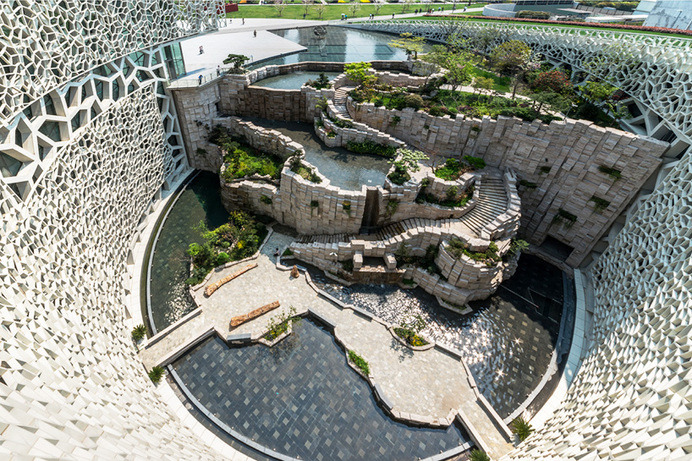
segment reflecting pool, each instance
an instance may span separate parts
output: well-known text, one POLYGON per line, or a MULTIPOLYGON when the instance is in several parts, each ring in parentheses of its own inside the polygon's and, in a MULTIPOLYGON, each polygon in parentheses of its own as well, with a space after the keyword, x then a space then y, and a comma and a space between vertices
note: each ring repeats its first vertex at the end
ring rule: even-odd
POLYGON ((465 432, 455 425, 445 429, 418 428, 395 422, 379 408, 368 384, 347 365, 345 355, 330 333, 307 318, 294 323, 293 334, 272 348, 261 345, 230 348, 221 338, 213 337, 201 343, 172 365, 195 398, 220 420, 232 429, 266 447, 286 455, 307 460, 414 460, 428 457, 459 446, 469 440, 465 432))
POLYGON ((260 80, 254 83, 253 86, 277 89, 281 89, 292 90, 299 89, 309 80, 316 80, 322 72, 323 73, 331 80, 340 74, 339 73, 333 72, 323 72, 301 71, 287 74, 270 77, 260 80))
POLYGON ((251 67, 261 67, 267 65, 280 65, 308 61, 337 62, 355 62, 377 60, 406 60, 407 56, 403 50, 391 47, 389 44, 394 37, 393 35, 376 32, 329 26, 319 26, 320 29, 326 30, 326 34, 320 35, 315 33, 315 27, 273 31, 277 35, 306 47, 308 51, 256 63, 251 67))
POLYGON ((378 186, 383 185, 390 166, 386 158, 370 155, 362 155, 352 153, 342 148, 329 148, 315 134, 313 125, 295 122, 282 122, 252 118, 253 123, 260 126, 277 130, 305 147, 307 161, 316 166, 320 173, 329 178, 332 185, 351 190, 360 190, 362 186, 378 186))

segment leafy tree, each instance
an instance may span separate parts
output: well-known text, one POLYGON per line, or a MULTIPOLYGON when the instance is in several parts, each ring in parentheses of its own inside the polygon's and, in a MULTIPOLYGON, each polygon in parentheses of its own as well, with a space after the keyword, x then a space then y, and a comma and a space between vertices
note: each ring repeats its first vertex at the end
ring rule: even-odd
POLYGON ((425 39, 422 37, 415 36, 410 33, 401 33, 399 39, 392 40, 389 44, 390 46, 404 50, 408 57, 413 57, 413 59, 418 59, 418 53, 423 51, 425 39))
POLYGON ((453 51, 442 45, 434 45, 429 53, 424 56, 425 60, 448 70, 445 77, 447 83, 452 87, 452 91, 455 91, 458 86, 468 83, 471 79, 469 70, 472 64, 472 58, 469 52, 461 51, 453 51))
POLYGON ((565 113, 571 108, 572 100, 571 98, 562 94, 553 92, 544 92, 542 93, 538 93, 531 95, 532 99, 538 104, 536 110, 540 112, 545 104, 553 110, 557 112, 565 113))
POLYGON ((556 70, 540 72, 531 84, 531 87, 534 91, 542 93, 543 92, 550 93, 567 94, 571 92, 573 88, 573 85, 569 78, 562 71, 556 70))
POLYGON ((147 332, 146 326, 142 324, 138 324, 132 331, 132 337, 134 341, 138 341, 144 338, 147 332))
POLYGON ((605 82, 593 81, 587 81, 582 88, 582 94, 591 102, 596 105, 605 106, 611 113, 615 119, 628 118, 632 116, 626 108, 620 108, 614 99, 614 95, 617 90, 616 87, 605 82))
POLYGON ((228 65, 232 65, 232 69, 234 73, 239 73, 242 67, 246 62, 250 60, 250 58, 244 55, 236 54, 229 54, 226 59, 224 59, 223 63, 228 65))
POLYGON ((356 63, 349 63, 344 65, 345 72, 348 78, 355 83, 364 87, 369 87, 377 81, 377 76, 373 74, 371 64, 367 62, 358 62, 356 63))
MULTIPOLYGON (((486 92, 490 93, 494 88, 495 83, 493 79, 489 77, 482 77, 478 76, 480 77, 475 77, 473 81, 472 86, 474 88, 474 92, 477 91, 480 93, 484 93, 486 92)), ((490 96, 489 97, 490 100, 490 96)))
POLYGON ((490 56, 491 62, 494 68, 500 73, 513 76, 513 91, 512 98, 514 99, 519 85, 523 80, 525 73, 531 70, 536 69, 540 66, 537 58, 533 53, 530 47, 523 42, 518 40, 510 40, 494 48, 490 56))
POLYGON ((512 431, 517 435, 520 441, 524 441, 534 430, 532 426, 522 417, 520 416, 513 421, 511 427, 512 431))
POLYGON ((165 372, 165 371, 162 367, 158 366, 155 366, 149 371, 148 375, 151 380, 154 384, 158 384, 163 376, 165 372))

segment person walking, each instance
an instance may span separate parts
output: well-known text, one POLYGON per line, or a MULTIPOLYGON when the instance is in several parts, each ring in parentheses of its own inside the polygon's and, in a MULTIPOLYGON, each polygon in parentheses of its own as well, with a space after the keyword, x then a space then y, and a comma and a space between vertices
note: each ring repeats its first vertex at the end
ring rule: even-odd
POLYGON ((245 18, 242 18, 242 25, 245 25, 245 18))
POLYGON ((256 38, 257 36, 257 32, 255 29, 253 32, 254 37, 256 38))
POLYGON ((202 45, 200 45, 199 48, 199 52, 200 56, 202 54, 204 54, 204 50, 202 45))
POLYGON ((198 77, 198 82, 201 87, 203 80, 203 76, 200 74, 198 77))

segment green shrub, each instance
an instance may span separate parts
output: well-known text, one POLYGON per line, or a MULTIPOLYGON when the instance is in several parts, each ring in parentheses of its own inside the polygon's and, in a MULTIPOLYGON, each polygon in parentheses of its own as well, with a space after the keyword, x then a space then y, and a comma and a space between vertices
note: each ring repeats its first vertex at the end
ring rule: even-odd
POLYGON ((347 259, 349 260, 342 261, 341 264, 343 270, 347 272, 353 272, 354 266, 354 264, 352 259, 347 259))
POLYGON ((423 107, 424 101, 420 95, 416 94, 406 94, 403 98, 404 107, 409 107, 418 110, 423 107))
POLYGON ((342 207, 343 211, 350 215, 351 210, 351 206, 352 206, 350 201, 345 201, 342 203, 342 207))
POLYGON ((370 375, 369 365, 367 361, 365 361, 362 357, 352 350, 348 350, 348 357, 351 362, 366 376, 370 375))
POLYGON ((273 202, 272 198, 269 197, 265 195, 261 195, 259 200, 261 201, 259 202, 269 205, 271 205, 273 202))
POLYGON ((393 116, 390 122, 390 126, 394 126, 398 125, 401 120, 401 117, 399 116, 393 116))
POLYGON ((539 169, 539 174, 547 174, 551 171, 551 167, 549 166, 540 166, 539 169))
POLYGON ((290 324, 298 319, 295 308, 291 306, 287 312, 271 318, 268 325, 268 332, 264 334, 263 338, 269 341, 272 341, 287 331, 290 324))
POLYGON ((488 266, 494 266, 502 259, 498 254, 498 248, 496 242, 491 242, 485 252, 473 252, 469 250, 464 242, 457 238, 454 237, 449 240, 447 247, 448 252, 458 259, 463 255, 468 257, 475 261, 483 262, 488 266))
POLYGON ((588 200, 594 203, 594 208, 596 212, 601 212, 605 210, 610 204, 611 202, 605 199, 603 199, 594 195, 592 195, 592 197, 588 200))
POLYGON ((399 205, 399 201, 390 199, 387 203, 386 208, 386 216, 389 217, 393 216, 395 214, 397 210, 399 205))
POLYGON ((519 254, 529 248, 529 244, 525 240, 519 239, 512 239, 511 244, 510 242, 510 247, 507 253, 508 256, 513 256, 519 254))
POLYGON ((534 430, 531 425, 527 422, 520 416, 513 421, 511 425, 512 430, 518 437, 520 441, 524 441, 534 430))
POLYGON ((425 187, 421 188, 420 192, 416 198, 416 203, 429 203, 452 208, 465 206, 473 196, 474 188, 473 186, 470 187, 460 195, 458 195, 458 188, 455 186, 451 186, 447 191, 445 199, 440 200, 435 196, 428 193, 425 187))
POLYGON ((469 167, 458 160, 453 158, 451 158, 446 160, 444 166, 435 170, 434 171, 435 176, 444 180, 449 181, 453 181, 458 179, 462 174, 470 169, 469 167))
POLYGON ((274 179, 279 178, 284 163, 282 159, 275 155, 259 151, 244 143, 242 139, 231 137, 225 128, 221 127, 215 127, 210 136, 210 142, 219 145, 224 153, 224 162, 226 166, 223 175, 224 179, 228 181, 255 175, 269 176, 274 179))
POLYGON ((463 157, 463 159, 473 170, 480 170, 484 168, 485 168, 486 164, 484 160, 484 159, 477 157, 467 155, 463 157))
POLYGON ((394 162, 394 170, 387 176, 389 180, 393 183, 398 185, 402 185, 406 182, 411 179, 411 177, 407 170, 406 166, 400 161, 394 162))
POLYGON ((395 147, 377 143, 369 140, 366 140, 362 142, 348 141, 346 147, 348 150, 358 154, 369 154, 381 156, 387 158, 393 158, 396 154, 397 148, 395 147))
POLYGON ((294 157, 291 163, 291 171, 297 174, 302 177, 302 178, 315 183, 321 183, 322 180, 312 167, 310 167, 302 163, 299 157, 294 157))
POLYGON ((428 342, 420 336, 414 330, 404 327, 396 327, 392 329, 394 330, 395 334, 406 341, 410 346, 418 347, 423 346, 428 344, 428 342))
POLYGON ((552 223, 561 222, 567 226, 567 227, 571 227, 577 220, 577 216, 559 207, 558 211, 554 217, 552 223))
POLYGON ((540 11, 521 10, 516 13, 515 17, 518 18, 541 19, 549 19, 551 15, 550 12, 540 11))
POLYGON ((598 168, 599 171, 608 175, 613 179, 617 181, 618 180, 622 178, 621 171, 617 169, 603 165, 599 165, 598 168))
POLYGON ((165 371, 162 367, 158 366, 154 366, 149 372, 148 375, 151 380, 154 384, 158 384, 164 375, 165 371))
POLYGON ((484 452, 479 449, 473 449, 470 453, 469 461, 491 461, 489 456, 484 452))
POLYGON ((147 330, 144 324, 140 324, 136 326, 135 326, 133 330, 132 331, 132 337, 134 341, 140 341, 146 336, 147 330))
POLYGON ((316 200, 311 200, 310 205, 311 208, 318 208, 319 206, 319 202, 316 200))
POLYGON ((256 221, 253 216, 245 212, 237 211, 230 213, 229 222, 220 226, 213 230, 208 230, 202 221, 198 227, 202 235, 203 243, 191 243, 187 252, 192 259, 193 269, 191 276, 187 281, 188 284, 195 285, 203 281, 207 274, 216 267, 231 261, 243 259, 255 253, 258 249, 261 242, 267 234, 265 225, 256 221))
POLYGON ((523 179, 519 181, 519 185, 524 187, 528 189, 533 189, 537 188, 537 184, 523 179))
POLYGON ((458 187, 456 186, 451 186, 447 189, 446 194, 446 196, 447 200, 454 201, 458 193, 458 187))
POLYGON ((286 248, 284 252, 282 254, 283 257, 289 257, 294 255, 293 251, 289 248, 286 248))

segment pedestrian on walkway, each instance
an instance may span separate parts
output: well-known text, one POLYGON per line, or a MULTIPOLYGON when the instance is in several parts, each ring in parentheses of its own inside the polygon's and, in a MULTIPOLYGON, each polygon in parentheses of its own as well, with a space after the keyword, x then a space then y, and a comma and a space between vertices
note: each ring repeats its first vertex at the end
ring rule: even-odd
POLYGON ((217 65, 217 76, 220 76, 220 70, 221 72, 220 66, 221 65, 217 65))
POLYGON ((255 38, 257 37, 257 32, 255 29, 253 33, 255 38))
POLYGON ((395 13, 392 13, 392 19, 394 19, 395 15, 395 13))
POLYGON ((245 18, 242 18, 242 25, 245 25, 245 18))
POLYGON ((467 11, 467 7, 465 6, 463 10, 463 12, 466 12, 467 11))
POLYGON ((200 86, 202 85, 203 77, 201 74, 198 77, 198 81, 200 86))
POLYGON ((204 50, 202 45, 200 45, 199 48, 199 52, 200 56, 202 54, 204 54, 204 50))

